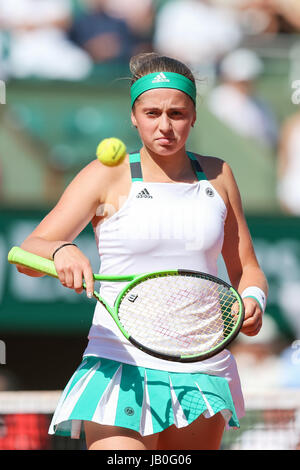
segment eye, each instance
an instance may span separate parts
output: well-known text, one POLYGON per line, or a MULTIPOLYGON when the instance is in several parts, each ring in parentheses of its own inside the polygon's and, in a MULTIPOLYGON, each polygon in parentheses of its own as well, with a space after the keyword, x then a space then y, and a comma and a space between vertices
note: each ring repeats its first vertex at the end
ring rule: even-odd
POLYGON ((170 114, 170 116, 174 119, 181 119, 183 117, 183 113, 182 112, 177 110, 173 110, 170 114))
POLYGON ((151 117, 155 117, 158 116, 158 111, 154 110, 148 110, 147 112, 146 110, 146 115, 151 117))

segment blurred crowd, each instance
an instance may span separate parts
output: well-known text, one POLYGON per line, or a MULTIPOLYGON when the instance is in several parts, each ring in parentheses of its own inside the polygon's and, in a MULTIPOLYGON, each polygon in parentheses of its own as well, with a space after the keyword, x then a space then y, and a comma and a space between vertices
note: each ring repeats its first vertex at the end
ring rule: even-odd
MULTIPOLYGON (((255 140, 278 154, 278 199, 283 211, 300 216, 300 186, 298 182, 300 174, 300 139, 298 129, 300 125, 300 114, 279 126, 271 107, 257 95, 256 82, 264 70, 264 63, 249 45, 249 41, 263 41, 267 38, 275 38, 279 35, 298 35, 300 31, 300 0, 47 0, 0 0, 0 79, 36 77, 49 79, 82 80, 90 76, 93 70, 105 64, 127 64, 130 57, 139 52, 155 51, 184 61, 200 76, 208 77, 213 85, 207 101, 209 109, 214 115, 241 136, 255 140)), ((300 79, 300 38, 290 53, 290 81, 300 79)))
POLYGON ((160 52, 182 60, 195 68, 214 67, 228 53, 240 45, 245 38, 290 33, 298 33, 300 29, 300 5, 298 0, 125 0, 44 0, 1 0, 0 5, 0 22, 2 58, 1 68, 9 75, 17 77, 36 75, 57 78, 78 79, 87 75, 92 65, 114 60, 128 61, 129 57, 140 51, 156 50, 160 52))

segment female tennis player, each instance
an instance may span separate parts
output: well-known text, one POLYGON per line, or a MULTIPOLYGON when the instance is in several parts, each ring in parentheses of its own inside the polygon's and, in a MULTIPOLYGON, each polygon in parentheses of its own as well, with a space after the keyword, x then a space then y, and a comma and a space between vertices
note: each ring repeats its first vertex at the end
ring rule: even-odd
MULTIPOLYGON (((108 167, 96 160, 87 165, 70 184, 55 207, 24 242, 21 248, 54 261, 62 285, 81 293, 84 277, 88 297, 94 291, 91 263, 73 241, 90 221, 93 225, 102 274, 129 274, 180 268, 201 271, 217 276, 217 259, 223 255, 232 285, 242 294, 245 308, 245 319, 241 330, 250 337, 260 331, 267 293, 267 281, 257 261, 243 212, 238 188, 229 165, 218 158, 192 154, 186 150, 186 143, 196 119, 196 88, 194 76, 185 65, 173 59, 150 53, 131 58, 131 121, 138 131, 142 142, 141 151, 129 156, 117 167, 108 167)), ((125 449, 136 450, 219 449, 225 427, 237 427, 244 412, 242 391, 234 358, 227 349, 209 359, 185 364, 152 357, 136 348, 124 338, 103 306, 98 301, 83 360, 66 386, 53 418, 49 432, 74 437, 85 435, 88 449, 116 450, 125 449)), ((103 283, 100 293, 112 304, 121 288, 119 284, 103 283)), ((36 275, 32 270, 18 268, 25 274, 36 275)))

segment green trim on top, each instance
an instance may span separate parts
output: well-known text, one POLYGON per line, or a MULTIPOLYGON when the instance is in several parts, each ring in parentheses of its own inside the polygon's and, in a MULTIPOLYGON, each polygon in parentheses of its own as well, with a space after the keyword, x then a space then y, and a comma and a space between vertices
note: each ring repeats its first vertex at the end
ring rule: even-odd
POLYGON ((129 154, 129 159, 130 163, 139 162, 140 162, 140 152, 136 152, 136 153, 129 154))
POLYGON ((131 176, 132 182, 139 181, 143 181, 142 171, 140 158, 140 154, 138 151, 137 153, 129 154, 129 159, 131 172, 131 176))
POLYGON ((197 159, 193 153, 191 152, 187 152, 187 156, 188 155, 190 159, 194 170, 198 179, 198 181, 205 180, 207 180, 207 178, 200 165, 197 159))
MULTIPOLYGON (((131 171, 131 174, 132 182, 139 181, 143 181, 142 171, 141 164, 140 156, 140 152, 135 152, 137 153, 129 154, 129 159, 131 171)), ((187 152, 187 154, 191 161, 192 166, 197 177, 198 181, 204 180, 208 180, 200 165, 195 155, 191 152, 187 152)))

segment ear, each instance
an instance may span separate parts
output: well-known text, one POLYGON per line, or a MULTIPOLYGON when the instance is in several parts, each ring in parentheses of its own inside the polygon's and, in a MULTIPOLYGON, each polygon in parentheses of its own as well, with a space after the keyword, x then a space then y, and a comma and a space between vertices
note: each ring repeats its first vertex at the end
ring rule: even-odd
POLYGON ((137 127, 137 123, 135 115, 133 109, 131 112, 131 121, 134 127, 137 127))

